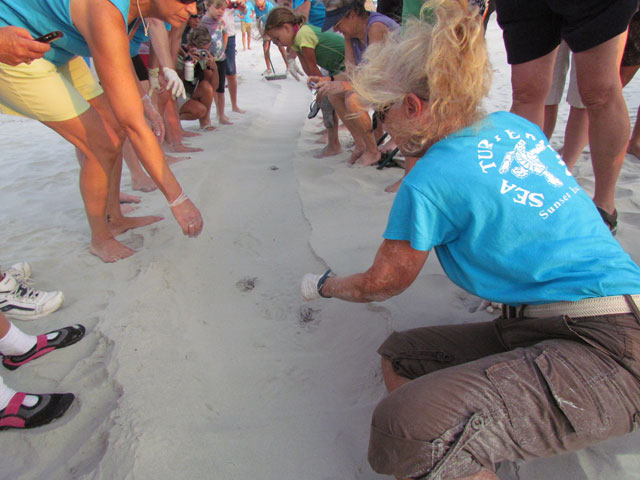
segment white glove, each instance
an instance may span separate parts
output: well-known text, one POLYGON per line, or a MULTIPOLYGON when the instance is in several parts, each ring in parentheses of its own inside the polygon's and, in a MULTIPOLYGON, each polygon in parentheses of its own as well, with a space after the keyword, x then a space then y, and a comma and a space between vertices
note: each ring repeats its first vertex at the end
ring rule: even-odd
POLYGON ((176 71, 167 67, 163 67, 162 69, 165 79, 167 83, 167 90, 171 92, 172 96, 175 98, 181 97, 186 100, 186 94, 183 82, 182 81, 176 72, 176 71))
POLYGON ((303 72, 301 71, 297 65, 295 58, 293 59, 289 59, 287 63, 288 63, 288 66, 287 71, 296 81, 300 81, 300 76, 301 76, 303 72))
POLYGON ((309 274, 305 274, 301 282, 301 291, 303 299, 307 301, 319 298, 329 298, 327 297, 323 297, 320 293, 321 288, 325 280, 329 277, 332 272, 330 268, 329 270, 322 275, 309 274))
POLYGON ((149 68, 148 71, 150 87, 148 94, 150 97, 154 92, 156 90, 160 91, 161 89, 158 78, 159 70, 159 68, 149 68))

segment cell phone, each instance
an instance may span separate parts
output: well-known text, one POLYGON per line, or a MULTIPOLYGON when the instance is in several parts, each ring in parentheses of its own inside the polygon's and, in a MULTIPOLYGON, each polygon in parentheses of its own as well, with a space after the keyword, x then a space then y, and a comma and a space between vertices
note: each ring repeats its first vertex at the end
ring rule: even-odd
POLYGON ((51 32, 46 34, 35 39, 37 41, 43 43, 49 43, 55 40, 64 36, 63 32, 59 31, 53 31, 51 32))

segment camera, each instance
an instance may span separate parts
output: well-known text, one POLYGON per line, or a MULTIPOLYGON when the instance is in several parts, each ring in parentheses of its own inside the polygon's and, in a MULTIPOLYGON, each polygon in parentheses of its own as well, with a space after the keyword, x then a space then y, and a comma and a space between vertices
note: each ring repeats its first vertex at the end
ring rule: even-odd
POLYGON ((231 7, 234 8, 238 8, 239 4, 237 1, 233 1, 232 3, 231 1, 231 7))
POLYGON ((200 51, 199 49, 197 53, 199 57, 204 58, 206 59, 208 55, 209 51, 205 49, 201 49, 200 51))

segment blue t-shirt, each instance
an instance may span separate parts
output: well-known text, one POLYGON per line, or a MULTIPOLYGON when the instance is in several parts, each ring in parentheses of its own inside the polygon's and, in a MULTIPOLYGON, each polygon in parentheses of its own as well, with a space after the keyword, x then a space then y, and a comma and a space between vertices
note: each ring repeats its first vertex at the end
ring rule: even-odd
MULTIPOLYGON (((91 53, 85 40, 72 23, 69 8, 70 0, 0 0, 0 26, 14 25, 27 29, 35 38, 58 29, 64 33, 64 37, 52 42, 50 51, 45 54, 44 58, 57 65, 67 64, 76 55, 90 57, 91 53)), ((129 0, 109 0, 123 15, 123 29, 126 24, 129 12, 129 0)))
POLYGON ((265 1, 264 9, 260 10, 256 5, 255 7, 255 11, 256 19, 263 22, 266 22, 266 19, 273 8, 275 8, 273 3, 268 0, 265 1))
POLYGON ((326 12, 324 4, 319 0, 293 0, 292 5, 292 9, 296 9, 306 1, 310 1, 311 3, 309 14, 309 18, 307 19, 307 23, 322 28, 325 18, 326 12))
POLYGON ((455 133, 433 145, 404 179, 393 204, 384 238, 409 241, 414 249, 424 251, 434 249, 447 276, 460 287, 482 298, 511 305, 538 304, 559 301, 575 301, 585 298, 640 293, 640 269, 612 236, 589 197, 577 183, 558 154, 552 149, 539 127, 521 117, 505 112, 495 112, 475 125, 455 133))
POLYGON ((247 23, 251 23, 253 20, 251 14, 254 10, 254 5, 250 2, 246 2, 245 6, 246 8, 246 14, 242 15, 240 11, 236 9, 235 15, 243 21, 247 23))

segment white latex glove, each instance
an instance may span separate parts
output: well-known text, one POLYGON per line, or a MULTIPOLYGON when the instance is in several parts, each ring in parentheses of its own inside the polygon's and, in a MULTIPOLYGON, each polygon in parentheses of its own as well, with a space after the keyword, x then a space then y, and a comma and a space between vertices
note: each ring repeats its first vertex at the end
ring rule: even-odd
POLYGON ((182 81, 176 72, 176 71, 167 67, 163 67, 162 70, 167 84, 166 89, 171 92, 171 93, 174 98, 183 97, 181 98, 186 99, 186 94, 183 82, 182 81))
POLYGON ((154 92, 156 90, 161 91, 161 87, 158 80, 159 68, 149 68, 148 71, 150 87, 148 94, 150 97, 154 92))
POLYGON ((318 282, 322 276, 308 273, 303 276, 301 283, 301 288, 302 296, 304 300, 309 301, 314 299, 321 298, 317 288, 318 282))
POLYGON ((309 274, 305 274, 301 282, 301 291, 303 299, 307 301, 319 298, 327 298, 320 295, 320 286, 324 281, 325 279, 329 277, 332 272, 330 269, 322 275, 309 274))
POLYGON ((149 125, 157 139, 159 143, 163 143, 165 132, 164 121, 162 117, 158 112, 147 94, 142 97, 142 101, 144 109, 144 113, 149 125))
POLYGON ((293 59, 289 59, 288 62, 287 72, 297 81, 300 81, 300 78, 303 72, 300 70, 296 62, 295 58, 293 59))

